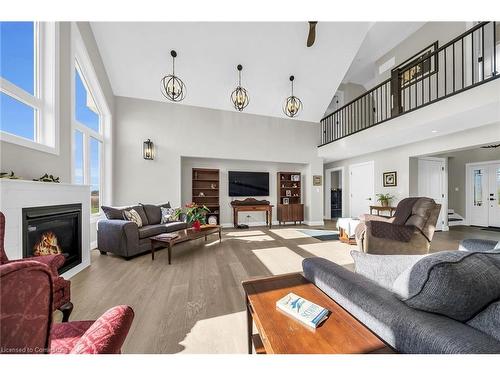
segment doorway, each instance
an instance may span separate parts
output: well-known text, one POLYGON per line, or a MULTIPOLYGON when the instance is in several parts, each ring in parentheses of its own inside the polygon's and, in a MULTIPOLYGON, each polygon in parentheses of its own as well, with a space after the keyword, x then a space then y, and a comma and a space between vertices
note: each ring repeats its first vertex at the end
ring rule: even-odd
POLYGON ((370 205, 373 205, 374 199, 374 161, 364 163, 349 165, 349 199, 350 217, 359 217, 359 216, 370 212, 370 205))
POLYGON ((448 196, 446 159, 444 158, 427 157, 427 158, 418 158, 418 196, 432 198, 436 203, 441 204, 441 210, 436 225, 436 229, 447 231, 448 229, 447 217, 448 205, 447 194, 448 196))
POLYGON ((466 208, 467 206, 466 216, 467 222, 471 225, 490 227, 500 227, 500 160, 484 163, 471 163, 466 165, 466 208))
POLYGON ((346 217, 345 206, 345 188, 344 167, 336 167, 334 168, 325 169, 325 177, 324 218, 328 220, 334 220, 340 217, 346 217))

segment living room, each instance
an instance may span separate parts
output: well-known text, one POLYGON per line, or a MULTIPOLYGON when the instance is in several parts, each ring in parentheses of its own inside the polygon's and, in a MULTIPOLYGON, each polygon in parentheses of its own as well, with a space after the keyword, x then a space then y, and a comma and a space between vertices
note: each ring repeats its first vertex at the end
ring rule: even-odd
MULTIPOLYGON (((95 15, 78 16, 65 5, 59 10, 31 2, 30 12, 13 5, 0 20, 1 51, 0 228, 1 354, 13 365, 27 357, 12 354, 123 354, 107 357, 106 362, 126 369, 128 354, 158 354, 152 362, 140 355, 133 368, 159 370, 171 360, 169 354, 216 354, 213 358, 181 356, 174 368, 219 366, 221 361, 245 367, 244 372, 262 370, 272 357, 242 354, 380 354, 384 365, 400 367, 398 356, 415 362, 415 354, 488 354, 481 365, 488 369, 500 354, 500 147, 500 80, 500 25, 493 21, 472 22, 467 19, 495 19, 491 14, 458 14, 447 20, 418 21, 396 11, 389 22, 369 4, 361 17, 353 5, 345 5, 345 18, 322 19, 319 15, 338 12, 336 7, 311 5, 311 22, 294 12, 284 18, 278 5, 269 5, 271 20, 255 11, 241 19, 237 12, 196 14, 209 6, 199 3, 192 14, 185 3, 176 5, 180 19, 163 19, 151 9, 138 16, 133 7, 118 16, 107 5, 95 15)), ((366 370, 378 360, 373 356, 364 364, 352 357, 326 355, 313 364, 328 369, 332 363, 366 370)), ((280 367, 310 370, 312 356, 298 356, 280 367)), ((49 367, 62 363, 57 355, 49 367)), ((431 366, 429 356, 419 365, 431 366)))

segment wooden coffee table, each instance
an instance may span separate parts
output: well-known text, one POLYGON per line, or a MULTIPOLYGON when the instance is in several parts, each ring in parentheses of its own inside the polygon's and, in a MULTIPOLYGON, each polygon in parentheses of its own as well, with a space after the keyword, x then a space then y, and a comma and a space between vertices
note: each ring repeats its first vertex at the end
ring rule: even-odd
POLYGON ((220 242, 222 241, 221 232, 222 227, 218 225, 205 225, 207 226, 202 226, 200 230, 195 230, 191 228, 182 230, 175 232, 178 236, 174 238, 172 238, 165 235, 174 233, 162 234, 154 236, 150 238, 151 244, 151 252, 152 260, 154 260, 155 247, 167 247, 168 251, 168 264, 171 264, 171 251, 173 246, 180 243, 189 241, 199 239, 204 237, 206 242, 208 234, 209 235, 218 233, 220 242))
POLYGON ((242 283, 246 295, 248 342, 248 354, 252 353, 252 343, 257 354, 333 354, 390 353, 394 351, 365 326, 313 284, 303 277, 301 273, 294 273, 246 281, 242 283), (276 301, 283 297, 292 292, 329 310, 330 314, 327 320, 314 330, 287 315, 276 308, 276 301), (253 335, 253 321, 257 328, 258 334, 253 335))

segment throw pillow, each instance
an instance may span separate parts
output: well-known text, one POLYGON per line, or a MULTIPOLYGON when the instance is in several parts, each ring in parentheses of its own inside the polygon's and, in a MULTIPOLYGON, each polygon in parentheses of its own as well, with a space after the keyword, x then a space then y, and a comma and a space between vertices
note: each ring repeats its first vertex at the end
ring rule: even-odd
POLYGON ((488 253, 453 251, 446 251, 432 254, 422 259, 402 273, 395 281, 393 285, 393 290, 404 303, 413 308, 425 311, 444 315, 460 321, 467 321, 493 301, 500 298, 500 253, 488 253))
POLYGON ((107 206, 101 206, 101 208, 108 220, 123 220, 123 208, 118 208, 107 206))
POLYGON ((143 226, 142 220, 140 216, 136 210, 132 209, 130 210, 125 210, 123 213, 126 220, 136 223, 139 228, 143 226))
POLYGON ((175 221, 174 216, 176 209, 172 208, 170 208, 160 207, 161 211, 161 224, 164 224, 170 222, 175 221))

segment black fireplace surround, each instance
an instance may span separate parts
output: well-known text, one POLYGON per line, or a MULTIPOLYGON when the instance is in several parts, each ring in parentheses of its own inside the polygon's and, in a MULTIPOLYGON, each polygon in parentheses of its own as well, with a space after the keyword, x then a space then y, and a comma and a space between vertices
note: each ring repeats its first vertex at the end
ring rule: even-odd
POLYGON ((81 218, 82 208, 82 204, 68 204, 64 205, 25 208, 22 209, 23 243, 23 258, 45 255, 62 254, 66 257, 65 264, 59 269, 59 273, 65 272, 81 263, 82 259, 82 249, 81 245, 82 227, 82 222, 81 218))

